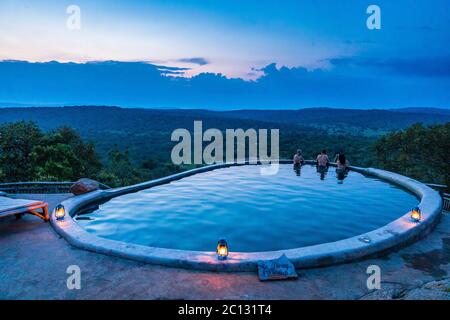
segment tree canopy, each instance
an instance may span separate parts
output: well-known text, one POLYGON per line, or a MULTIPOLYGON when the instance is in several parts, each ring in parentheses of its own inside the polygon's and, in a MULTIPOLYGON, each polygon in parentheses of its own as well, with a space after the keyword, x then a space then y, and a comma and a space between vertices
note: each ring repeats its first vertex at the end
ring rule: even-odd
POLYGON ((93 144, 84 142, 76 131, 68 127, 64 127, 51 131, 47 133, 43 133, 33 122, 22 122, 8 123, 0 126, 0 169, 2 173, 1 179, 8 182, 25 181, 67 181, 76 180, 81 177, 86 177, 95 175, 101 168, 101 164, 96 152, 93 144))
POLYGON ((450 123, 442 125, 437 125, 425 126, 421 124, 416 124, 404 130, 393 132, 382 137, 375 142, 374 148, 377 164, 381 168, 403 174, 410 177, 418 179, 424 182, 443 183, 449 186, 450 164, 450 123))
MULTIPOLYGON (((6 182, 27 181, 73 181, 83 177, 95 179, 112 187, 124 186, 173 174, 194 167, 185 165, 176 166, 169 159, 160 157, 157 149, 148 150, 153 156, 134 158, 126 147, 115 145, 101 161, 96 151, 96 147, 93 143, 84 141, 74 129, 66 126, 45 133, 33 122, 21 121, 0 125, 0 181, 6 182)), ((344 151, 351 164, 363 166, 374 166, 409 176, 424 182, 441 183, 449 185, 450 163, 450 122, 442 125, 429 125, 416 124, 406 129, 389 133, 376 140, 351 135, 318 133, 284 131, 280 138, 280 158, 290 158, 295 150, 301 147, 306 157, 314 157, 322 148, 328 148, 330 155, 344 151)), ((155 140, 160 141, 162 137, 156 136, 155 140)), ((129 145, 133 145, 132 141, 125 141, 129 145)))

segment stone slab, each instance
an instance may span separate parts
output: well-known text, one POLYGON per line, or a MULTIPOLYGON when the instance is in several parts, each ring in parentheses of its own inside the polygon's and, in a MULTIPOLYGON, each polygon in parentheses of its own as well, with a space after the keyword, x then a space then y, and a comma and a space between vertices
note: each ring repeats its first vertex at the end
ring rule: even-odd
POLYGON ((289 259, 283 254, 280 258, 266 261, 258 261, 258 276, 261 281, 278 280, 293 279, 297 279, 298 276, 295 270, 295 267, 289 259))

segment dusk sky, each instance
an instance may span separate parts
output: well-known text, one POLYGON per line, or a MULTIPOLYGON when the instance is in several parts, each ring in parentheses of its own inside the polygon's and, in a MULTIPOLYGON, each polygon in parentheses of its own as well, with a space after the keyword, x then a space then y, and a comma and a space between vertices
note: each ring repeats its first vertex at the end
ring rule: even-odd
MULTIPOLYGON (((138 77, 133 80, 132 71, 125 71, 132 81, 140 81, 137 85, 158 83, 160 95, 146 92, 142 87, 139 92, 130 84, 121 97, 102 98, 104 93, 93 94, 82 86, 78 86, 79 93, 60 94, 52 98, 43 91, 37 97, 34 90, 49 91, 45 83, 68 66, 62 64, 58 70, 52 65, 40 64, 38 74, 35 65, 21 63, 19 67, 8 62, 0 62, 1 86, 8 91, 0 92, 0 102, 48 104, 69 103, 97 103, 155 107, 258 108, 293 108, 323 106, 356 108, 421 107, 450 107, 450 21, 448 14, 450 7, 448 0, 426 1, 364 1, 360 0, 330 1, 201 0, 143 1, 46 1, 0 0, 0 60, 17 60, 33 62, 47 62, 51 61, 84 63, 94 61, 146 62, 142 64, 129 64, 131 70, 140 69, 138 77), (381 30, 369 30, 366 25, 367 16, 366 9, 371 3, 381 7, 381 30), (67 28, 66 21, 69 16, 65 11, 69 5, 77 5, 81 10, 81 27, 78 31, 67 28), (170 89, 154 74, 147 79, 143 70, 153 70, 154 65, 162 77, 179 76, 197 79, 178 79, 170 83, 170 89), (184 95, 185 99, 170 100, 166 94, 171 90, 184 95), (216 94, 214 102, 198 95, 205 91, 216 94), (220 82, 220 87, 212 87, 211 77, 220 82), (202 73, 221 73, 226 79, 214 75, 198 75, 202 73), (36 80, 40 87, 30 88, 36 80), (207 76, 206 84, 197 84, 207 76), (186 86, 194 87, 191 93, 186 86), (130 96, 141 95, 139 99, 130 96)), ((86 74, 78 70, 72 76, 83 78, 86 74)), ((111 83, 108 88, 121 89, 122 85, 111 83)), ((108 79, 107 72, 103 69, 101 79, 108 79)), ((57 81, 65 81, 62 74, 57 81)), ((122 71, 128 68, 121 64, 122 71)), ((66 91, 62 83, 60 89, 66 91)))

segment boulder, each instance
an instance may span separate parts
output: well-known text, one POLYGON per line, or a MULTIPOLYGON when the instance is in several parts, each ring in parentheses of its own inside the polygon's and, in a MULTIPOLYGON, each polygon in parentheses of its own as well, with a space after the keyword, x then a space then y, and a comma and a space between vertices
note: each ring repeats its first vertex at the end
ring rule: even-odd
POLYGON ((80 179, 76 182, 70 187, 70 191, 75 195, 79 195, 91 192, 100 189, 100 183, 96 181, 91 179, 85 178, 81 178, 83 179, 80 179))
POLYGON ((258 261, 258 276, 261 281, 273 280, 292 279, 296 279, 298 276, 296 272, 295 268, 291 261, 289 260, 285 254, 284 254, 277 259, 262 261, 258 261))

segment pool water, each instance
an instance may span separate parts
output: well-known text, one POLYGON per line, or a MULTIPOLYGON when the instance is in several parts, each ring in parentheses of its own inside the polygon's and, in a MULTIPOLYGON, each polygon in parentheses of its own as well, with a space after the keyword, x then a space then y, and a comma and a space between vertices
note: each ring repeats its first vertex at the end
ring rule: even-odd
POLYGON ((251 252, 287 249, 336 241, 374 230, 402 216, 419 202, 415 196, 389 183, 351 171, 346 177, 337 174, 335 168, 330 167, 328 172, 318 172, 314 166, 304 166, 296 173, 291 165, 281 165, 278 174, 271 176, 260 176, 260 166, 247 165, 215 170, 198 174, 164 185, 117 197, 99 206, 98 210, 78 217, 76 221, 89 232, 101 237, 155 247, 190 250, 214 251, 218 240, 225 237, 231 251, 251 252))

